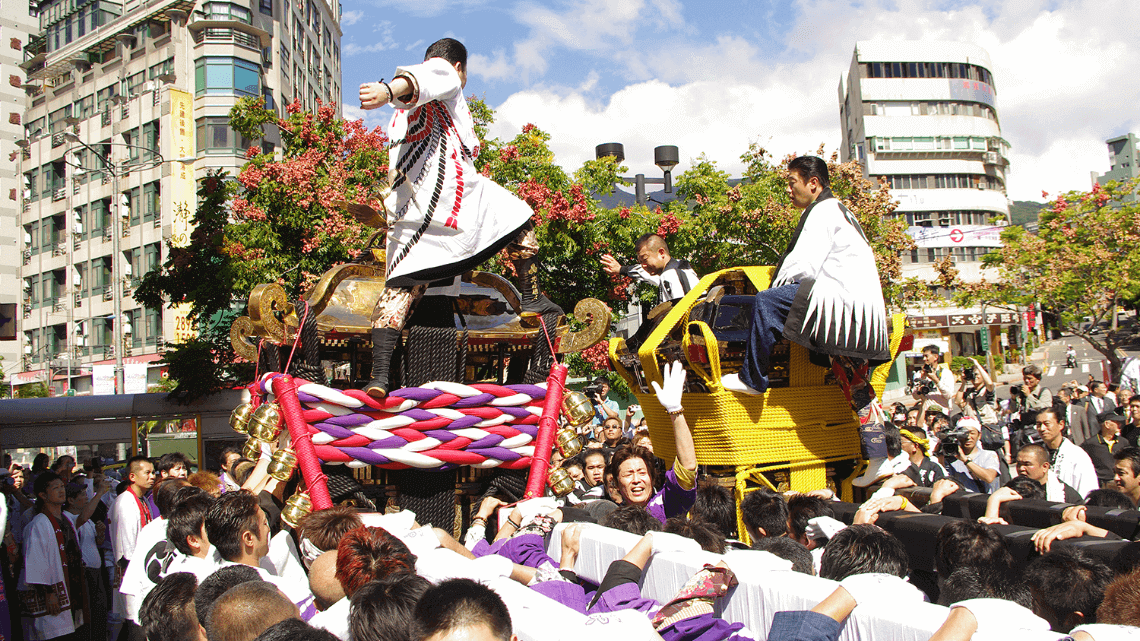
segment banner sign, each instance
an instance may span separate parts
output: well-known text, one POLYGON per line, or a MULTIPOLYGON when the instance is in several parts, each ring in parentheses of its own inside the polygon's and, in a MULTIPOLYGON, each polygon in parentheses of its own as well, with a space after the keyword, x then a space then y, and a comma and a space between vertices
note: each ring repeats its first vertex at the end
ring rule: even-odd
POLYGON ((925 227, 913 226, 908 228, 907 232, 914 240, 918 248, 953 247, 1002 247, 1000 235, 1005 227, 995 226, 978 226, 962 225, 953 227, 925 227))

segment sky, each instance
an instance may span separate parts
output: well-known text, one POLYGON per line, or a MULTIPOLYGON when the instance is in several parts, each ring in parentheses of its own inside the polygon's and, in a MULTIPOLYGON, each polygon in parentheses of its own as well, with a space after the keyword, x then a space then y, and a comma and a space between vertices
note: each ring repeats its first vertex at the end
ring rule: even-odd
POLYGON ((485 0, 349 0, 342 3, 342 68, 346 118, 364 118, 368 125, 386 125, 391 108, 362 112, 355 94, 359 84, 390 76, 397 65, 420 62, 427 45, 445 35, 463 41, 470 53, 467 93, 483 97, 497 112, 490 134, 506 141, 531 122, 551 134, 557 162, 570 172, 594 156, 594 146, 606 142, 623 142, 630 174, 662 175, 652 162, 655 145, 678 145, 681 159, 675 176, 702 154, 735 176, 741 171, 740 155, 755 141, 778 159, 789 153, 812 153, 822 143, 829 154, 841 144, 838 92, 858 40, 937 40, 975 43, 989 51, 1003 136, 1011 145, 1007 192, 1010 199, 1042 201, 1042 193, 1091 188, 1090 172, 1110 169, 1105 139, 1140 130, 1140 84, 1134 80, 1140 66, 1140 3, 1135 0, 1020 0, 1007 2, 964 0, 563 0, 505 2, 485 0))

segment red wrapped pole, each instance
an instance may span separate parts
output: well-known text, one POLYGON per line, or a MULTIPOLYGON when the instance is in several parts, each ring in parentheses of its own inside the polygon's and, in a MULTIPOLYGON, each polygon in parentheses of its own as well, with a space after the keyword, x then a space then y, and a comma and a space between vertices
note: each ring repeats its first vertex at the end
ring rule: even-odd
POLYGON ((302 411, 296 391, 296 385, 293 378, 286 374, 273 379, 272 385, 276 400, 284 417, 303 477, 306 483, 313 509, 318 511, 331 508, 333 506, 327 486, 327 479, 321 470, 310 435, 305 424, 302 411))
POLYGON ((552 366, 548 379, 542 414, 539 420, 539 426, 524 498, 536 498, 544 494, 557 425, 568 370, 566 366, 557 363, 552 366))

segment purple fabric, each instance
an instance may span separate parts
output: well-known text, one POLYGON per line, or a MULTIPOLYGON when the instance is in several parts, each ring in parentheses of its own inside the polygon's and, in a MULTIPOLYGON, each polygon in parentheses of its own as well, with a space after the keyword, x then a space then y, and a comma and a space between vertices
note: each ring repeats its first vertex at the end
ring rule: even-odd
POLYGON ((465 448, 469 451, 479 449, 496 447, 506 439, 502 436, 497 434, 489 434, 489 435, 474 441, 465 448))
POLYGON ((513 384, 511 385, 507 385, 506 387, 517 393, 523 393, 535 400, 543 400, 547 391, 543 388, 536 385, 528 384, 513 384))
POLYGON ((482 557, 493 553, 491 544, 484 539, 477 542, 471 551, 476 557, 482 557))
POLYGON ((423 421, 432 420, 438 418, 438 415, 430 411, 417 408, 413 408, 398 414, 401 416, 409 418, 415 421, 423 421))
POLYGON ((735 634, 745 626, 741 623, 731 623, 715 617, 710 612, 679 621, 658 631, 662 638, 666 641, 752 641, 752 637, 735 634))
POLYGON ((537 438, 538 429, 538 425, 522 424, 513 424, 510 426, 519 431, 519 432, 524 433, 529 435, 533 438, 537 438))
POLYGON ((582 614, 586 614, 588 602, 585 592, 580 585, 566 581, 552 580, 540 582, 530 587, 531 589, 572 609, 582 614))
POLYGON ((352 430, 332 424, 328 422, 320 422, 313 425, 315 427, 325 433, 336 438, 347 438, 356 434, 352 430))
POLYGON ((391 436, 381 440, 372 442, 366 446, 370 449, 397 449, 401 448, 407 444, 407 440, 397 436, 391 436))
POLYGON ((153 492, 148 492, 145 499, 144 503, 148 506, 153 519, 157 519, 161 516, 160 512, 154 500, 153 492))
POLYGON ((415 401, 421 403, 431 400, 442 394, 439 390, 428 389, 417 387, 407 387, 394 391, 391 395, 401 398, 415 401))
POLYGON ((596 603, 588 610, 587 614, 607 613, 625 609, 634 609, 648 615, 655 613, 661 606, 657 601, 642 596, 638 585, 634 583, 623 583, 601 594, 596 603))
POLYGON ((325 400, 306 392, 298 390, 297 393, 298 400, 302 403, 313 404, 325 402, 325 400))
POLYGON ((516 418, 524 418, 533 414, 525 408, 522 407, 506 406, 504 407, 496 407, 505 414, 509 414, 516 418))
POLYGON ((458 408, 467 408, 486 405, 498 397, 489 393, 482 393, 473 396, 461 399, 457 402, 453 403, 451 407, 458 408))
POLYGON ((326 423, 342 427, 355 427, 366 424, 371 423, 374 419, 364 414, 358 413, 352 413, 339 416, 334 416, 324 420, 320 423, 326 423))
POLYGON ((652 497, 646 507, 650 514, 663 523, 669 518, 686 514, 694 504, 696 496, 696 488, 686 490, 681 487, 673 470, 669 469, 666 474, 666 481, 662 489, 652 497))
POLYGON ((497 541, 489 547, 492 552, 508 558, 514 563, 529 567, 536 568, 545 563, 549 563, 558 568, 558 564, 546 553, 543 537, 533 533, 528 533, 497 541))
POLYGON ((497 447, 474 449, 468 447, 465 451, 501 461, 514 461, 520 459, 521 455, 508 449, 497 447))

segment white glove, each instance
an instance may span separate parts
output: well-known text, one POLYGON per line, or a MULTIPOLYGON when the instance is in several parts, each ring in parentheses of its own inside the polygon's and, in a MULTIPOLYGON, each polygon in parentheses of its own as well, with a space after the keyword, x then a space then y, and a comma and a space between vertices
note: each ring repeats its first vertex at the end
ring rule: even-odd
POLYGON ((528 523, 537 517, 546 515, 558 508, 556 500, 550 497, 540 497, 522 501, 516 504, 515 508, 519 509, 521 514, 520 527, 528 523))
POLYGON ((979 631, 998 629, 1016 629, 1048 631, 1050 627, 1047 621, 1039 617, 1028 609, 1008 600, 993 598, 978 598, 965 600, 951 605, 951 609, 960 607, 968 609, 974 616, 977 621, 979 631))
POLYGON ((821 539, 828 540, 847 527, 844 523, 834 518, 825 516, 821 516, 810 519, 805 530, 806 536, 812 539, 821 539))
POLYGON ((689 553, 700 552, 702 549, 698 543, 694 540, 686 537, 674 534, 662 532, 654 532, 651 534, 652 546, 652 552, 654 555, 664 552, 684 552, 689 553))
POLYGON ((924 600, 924 594, 917 588, 900 577, 883 573, 865 573, 852 575, 840 581, 839 585, 845 589, 860 606, 866 603, 879 603, 920 602, 924 600))
POLYGON ((659 402, 667 412, 673 413, 682 410, 681 398, 687 373, 680 361, 676 361, 663 367, 663 384, 659 385, 654 380, 651 384, 659 402))

